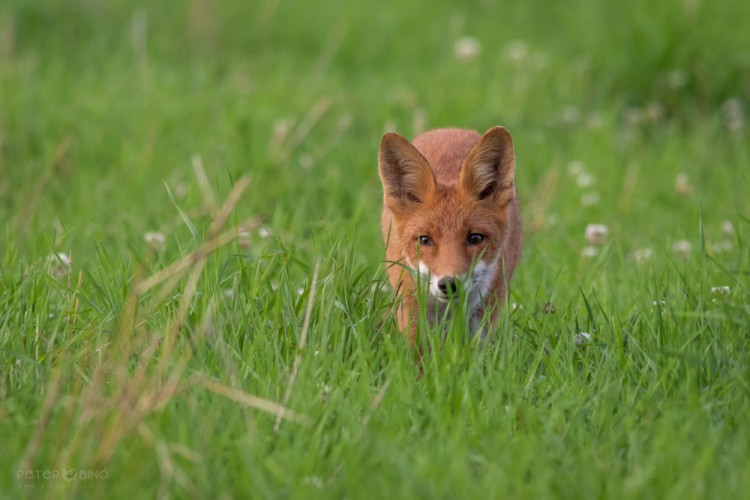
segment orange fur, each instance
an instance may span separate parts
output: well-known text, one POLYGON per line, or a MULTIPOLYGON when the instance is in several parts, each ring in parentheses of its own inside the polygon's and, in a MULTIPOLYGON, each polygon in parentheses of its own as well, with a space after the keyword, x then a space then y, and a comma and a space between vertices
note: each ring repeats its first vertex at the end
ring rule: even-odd
POLYGON ((420 135, 411 143, 396 133, 386 133, 382 139, 379 154, 379 170, 384 189, 384 201, 381 221, 389 266, 387 272, 392 286, 403 298, 397 314, 399 327, 408 335, 413 345, 416 334, 416 273, 422 273, 430 285, 428 312, 448 308, 454 293, 444 293, 452 281, 470 294, 471 326, 475 332, 487 308, 496 312, 504 301, 508 283, 520 259, 521 245, 520 210, 514 182, 515 160, 511 136, 504 127, 493 127, 482 136, 473 131, 458 129, 438 129, 420 135))

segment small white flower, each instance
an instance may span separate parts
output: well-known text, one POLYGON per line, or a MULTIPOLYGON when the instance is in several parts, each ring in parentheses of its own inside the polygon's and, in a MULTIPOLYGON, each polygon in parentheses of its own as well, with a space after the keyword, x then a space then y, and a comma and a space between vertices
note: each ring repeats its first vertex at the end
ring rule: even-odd
POLYGON ((584 332, 580 332, 574 336, 574 341, 576 345, 582 345, 590 342, 591 340, 591 334, 584 332))
POLYGON ((629 125, 634 126, 640 124, 644 119, 644 111, 637 107, 630 107, 625 110, 625 122, 629 125))
POLYGON ((301 481, 303 485, 309 485, 314 487, 321 490, 324 486, 324 482, 322 478, 318 476, 304 476, 301 481))
POLYGON ((665 306, 666 304, 667 303, 663 300, 657 300, 659 301, 654 300, 652 303, 652 305, 656 307, 657 306, 665 306))
POLYGON ((454 44, 454 54, 457 59, 464 61, 470 61, 476 59, 479 55, 481 51, 481 44, 477 38, 469 36, 458 38, 454 44))
POLYGON ((561 113, 561 118, 562 122, 569 125, 574 124, 578 122, 580 118, 580 111, 577 107, 573 106, 566 106, 561 113))
POLYGON ((731 290, 729 286, 716 286, 711 288, 711 293, 715 295, 729 296, 731 290))
POLYGON ((230 300, 234 298, 234 291, 232 288, 228 288, 223 291, 224 297, 230 300))
POLYGON ((144 240, 147 245, 152 249, 158 251, 163 249, 165 245, 165 236, 160 232, 146 232, 144 235, 144 240))
POLYGON ((722 113, 725 126, 729 131, 734 132, 744 128, 746 124, 746 116, 744 103, 740 98, 732 97, 725 101, 722 106, 722 113))
POLYGON ((587 246, 583 248, 582 252, 582 256, 585 258, 591 258, 595 257, 598 253, 598 248, 593 246, 587 246))
POLYGON ((679 255, 684 258, 688 258, 691 252, 692 248, 691 244, 685 240, 680 240, 675 242, 672 247, 673 251, 679 255))
POLYGON ((187 184, 183 182, 178 182, 175 186, 173 191, 176 198, 181 199, 185 198, 190 192, 189 188, 187 184))
POLYGON ((728 236, 732 236, 735 234, 735 230, 733 225, 731 221, 729 220, 726 220, 722 221, 721 226, 723 233, 728 236))
POLYGON ((271 231, 268 228, 264 227, 260 227, 258 230, 258 235, 262 238, 267 238, 271 235, 271 231))
POLYGON ((675 190, 679 195, 684 196, 689 196, 693 190, 686 173, 682 172, 676 176, 675 181, 675 190))
POLYGON ((595 192, 591 192, 587 193, 584 193, 581 198, 581 204, 585 207, 595 205, 600 202, 600 197, 599 193, 595 192))
POLYGON ((48 256, 49 271, 50 275, 56 278, 61 278, 69 274, 72 266, 72 260, 66 253, 58 252, 48 256))
POLYGON ((572 176, 576 177, 584 173, 585 173, 585 164, 581 161, 575 160, 568 163, 567 168, 568 173, 572 176))
POLYGON ((666 74, 666 81, 669 86, 674 89, 682 88, 687 84, 688 80, 688 74, 684 70, 680 69, 675 69, 666 74))
POLYGON ((515 62, 520 62, 527 58, 529 52, 527 44, 521 40, 514 40, 509 42, 504 46, 504 50, 506 54, 509 59, 515 62))
POLYGON ((725 239, 714 243, 711 246, 713 253, 721 253, 729 251, 732 249, 732 240, 725 239))
POLYGON ((300 166, 304 169, 308 170, 313 166, 314 162, 314 161, 311 155, 307 154, 303 154, 299 156, 298 161, 300 166))
POLYGON ((641 262, 650 259, 653 255, 653 249, 646 247, 648 248, 643 248, 634 250, 632 254, 632 258, 637 262, 641 262))
POLYGON ((592 112, 587 118, 586 123, 589 128, 595 129, 599 129, 603 126, 604 122, 601 114, 597 112, 592 112))
POLYGON ((284 136, 288 135, 292 128, 292 124, 290 120, 286 118, 278 119, 272 124, 273 132, 273 136, 284 136))
POLYGON ((600 224, 588 224, 585 229, 585 238, 587 242, 591 245, 599 245, 603 244, 608 234, 608 229, 606 225, 600 224))
POLYGON ((237 243, 240 248, 245 249, 249 248, 251 244, 251 235, 250 231, 246 230, 241 230, 237 236, 237 243))
POLYGON ((576 182, 579 187, 584 188, 591 186, 594 182, 593 176, 587 173, 583 172, 576 177, 576 182))
POLYGON ((62 252, 52 254, 49 258, 50 260, 59 262, 69 268, 72 264, 72 260, 67 254, 62 252))

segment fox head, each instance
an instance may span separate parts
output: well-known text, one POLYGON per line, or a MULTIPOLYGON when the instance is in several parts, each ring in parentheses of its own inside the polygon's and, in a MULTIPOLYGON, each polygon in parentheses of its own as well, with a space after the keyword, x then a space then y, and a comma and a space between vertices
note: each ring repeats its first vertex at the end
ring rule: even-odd
POLYGON ((429 282, 430 295, 441 302, 447 302, 461 290, 469 293, 471 302, 475 302, 490 293, 503 270, 502 253, 512 223, 509 206, 516 196, 514 181, 515 163, 511 136, 505 128, 498 126, 490 129, 483 135, 461 130, 447 130, 429 140, 415 140, 416 146, 395 132, 383 135, 379 152, 379 171, 384 190, 384 233, 388 213, 387 239, 389 259, 401 262, 429 282))

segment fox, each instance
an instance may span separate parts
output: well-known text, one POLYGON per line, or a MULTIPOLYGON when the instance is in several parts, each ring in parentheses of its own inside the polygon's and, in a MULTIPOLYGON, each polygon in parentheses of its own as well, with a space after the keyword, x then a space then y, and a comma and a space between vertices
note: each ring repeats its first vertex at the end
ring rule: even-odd
POLYGON ((408 337, 412 348, 416 340, 418 319, 417 290, 418 282, 429 288, 426 310, 429 323, 434 326, 436 317, 450 317, 450 306, 462 297, 467 298, 470 336, 486 338, 489 326, 495 324, 522 251, 521 211, 515 184, 515 156, 511 135, 505 127, 494 126, 481 135, 477 131, 455 128, 434 129, 419 135, 411 142, 397 132, 387 132, 382 136, 378 156, 379 174, 383 189, 381 224, 385 244, 388 280, 400 300, 396 310, 397 327, 408 337), (492 315, 489 322, 482 322, 487 311, 492 315))

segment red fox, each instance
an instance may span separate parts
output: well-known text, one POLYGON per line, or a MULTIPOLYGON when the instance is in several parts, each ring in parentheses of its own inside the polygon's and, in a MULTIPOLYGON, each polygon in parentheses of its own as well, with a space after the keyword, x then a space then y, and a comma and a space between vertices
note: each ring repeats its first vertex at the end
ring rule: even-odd
POLYGON ((493 311, 493 323, 506 296, 507 286, 520 259, 522 243, 519 205, 514 181, 515 161, 511 136, 504 127, 495 126, 481 136, 475 131, 459 129, 436 129, 420 135, 412 143, 397 133, 386 133, 382 139, 379 152, 379 171, 384 190, 384 200, 381 220, 387 260, 390 264, 387 272, 391 285, 402 298, 397 314, 398 325, 414 345, 417 329, 417 272, 429 290, 427 305, 428 320, 450 314, 449 305, 467 293, 471 335, 477 334, 486 310, 493 311))

